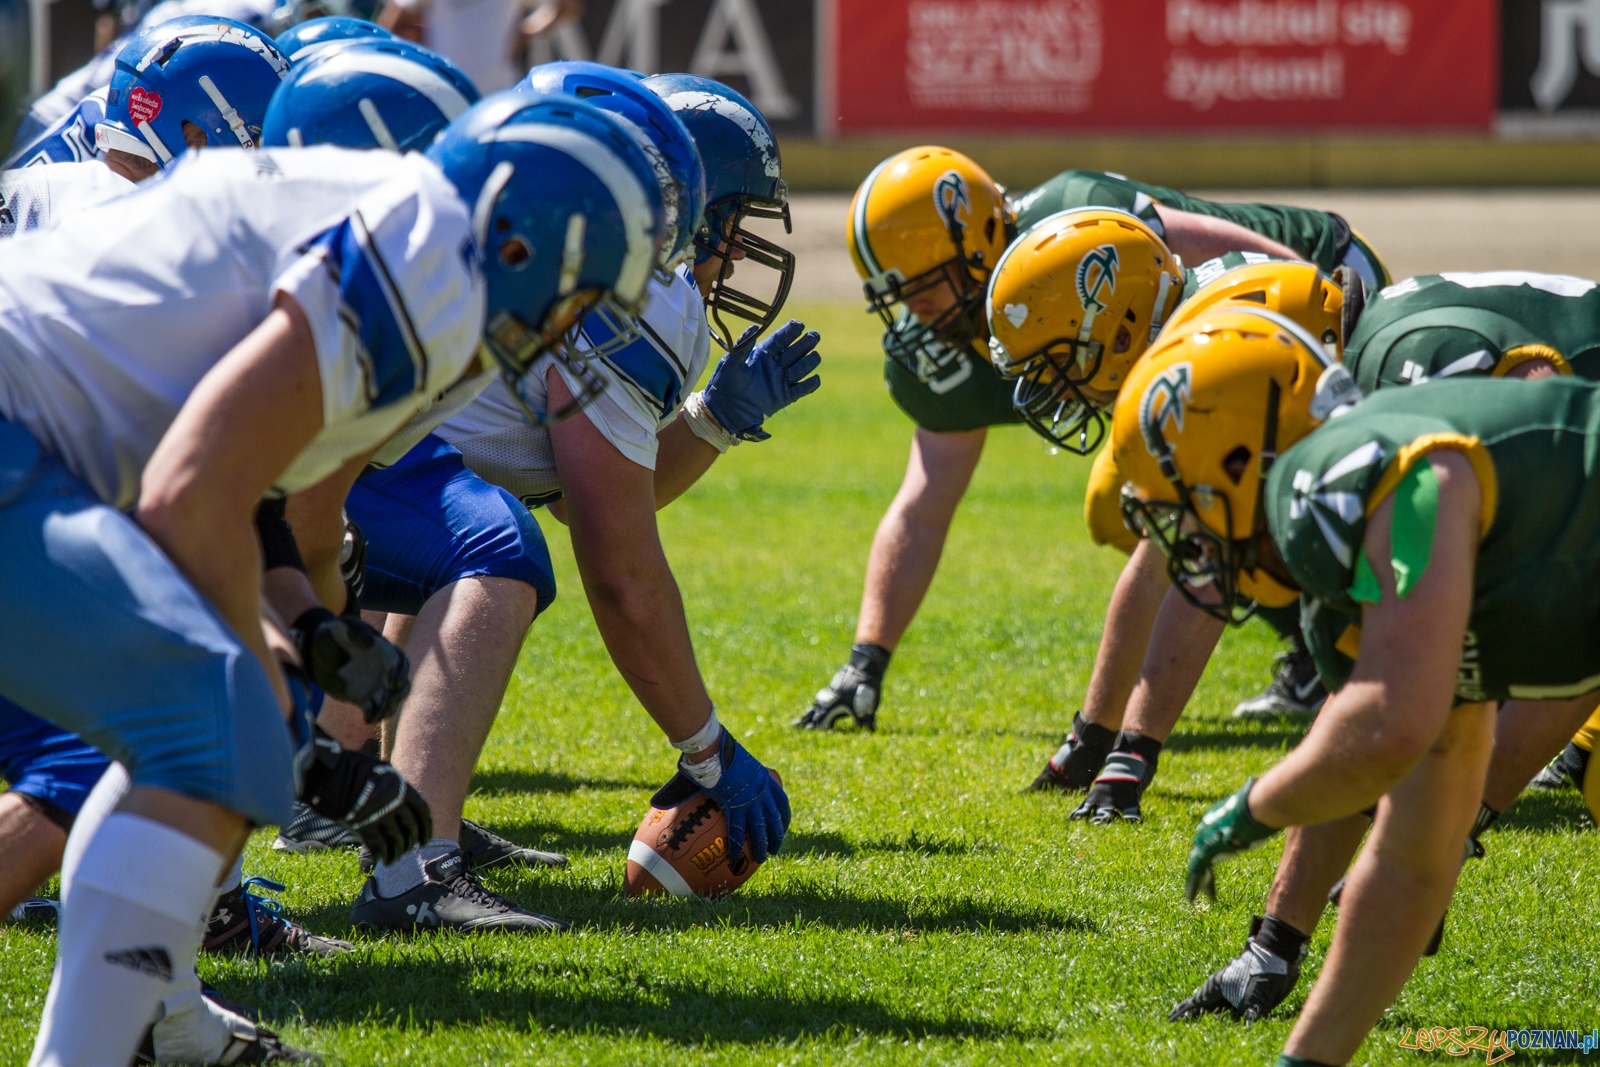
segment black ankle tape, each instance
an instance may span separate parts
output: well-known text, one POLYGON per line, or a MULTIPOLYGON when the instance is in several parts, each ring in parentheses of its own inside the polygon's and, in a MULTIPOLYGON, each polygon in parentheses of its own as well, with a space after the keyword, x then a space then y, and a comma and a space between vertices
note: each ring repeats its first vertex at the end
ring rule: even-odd
POLYGON ((1281 1051, 1273 1067, 1337 1067, 1337 1065, 1328 1064, 1322 1061, 1316 1061, 1291 1055, 1281 1051))
POLYGON ((1250 940, 1283 959, 1298 962, 1310 938, 1291 925, 1271 914, 1259 917, 1259 922, 1253 922, 1250 940))
POLYGON ((1163 743, 1138 733, 1124 730, 1118 734, 1113 751, 1134 753, 1142 758, 1153 767, 1157 763, 1163 743))
POLYGON ((1485 803, 1481 803, 1478 814, 1469 836, 1475 840, 1491 827, 1499 817, 1501 813, 1491 808, 1485 803))
POLYGON ((851 649, 850 665, 865 674, 876 682, 881 683, 892 655, 891 651, 875 644, 867 643, 856 643, 851 649))

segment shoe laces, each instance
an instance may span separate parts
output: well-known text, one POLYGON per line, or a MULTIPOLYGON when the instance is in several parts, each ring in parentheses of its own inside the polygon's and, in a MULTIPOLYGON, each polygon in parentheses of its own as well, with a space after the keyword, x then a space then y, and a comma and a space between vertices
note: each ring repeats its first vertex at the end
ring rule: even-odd
POLYGON ((474 903, 504 911, 517 910, 511 902, 484 886, 472 871, 466 870, 464 863, 462 872, 446 884, 450 891, 474 903))
POLYGON ((260 954, 260 933, 262 924, 274 924, 293 925, 281 917, 283 906, 280 901, 252 893, 252 888, 280 894, 286 889, 285 885, 260 876, 249 876, 241 881, 241 898, 250 926, 252 950, 260 954))

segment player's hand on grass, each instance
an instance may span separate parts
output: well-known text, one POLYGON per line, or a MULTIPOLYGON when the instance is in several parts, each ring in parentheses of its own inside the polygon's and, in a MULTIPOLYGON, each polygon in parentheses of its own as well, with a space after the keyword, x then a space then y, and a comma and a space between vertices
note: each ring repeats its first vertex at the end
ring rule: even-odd
POLYGON ((1094 779, 1087 797, 1068 817, 1074 820, 1087 819, 1094 825, 1106 825, 1118 817, 1133 823, 1142 822, 1141 801, 1143 792, 1153 773, 1153 768, 1140 756, 1132 752, 1113 752, 1107 758, 1098 776, 1094 779))
POLYGON ((1176 1006, 1169 1015, 1168 1022, 1174 1022, 1215 1012, 1227 1012, 1240 1021, 1254 1022, 1269 1015, 1292 991, 1297 981, 1306 950, 1303 943, 1294 958, 1285 958, 1256 940, 1264 918, 1256 915, 1252 924, 1252 933, 1244 951, 1206 979, 1194 993, 1176 1006))
POLYGON ((1256 780, 1253 776, 1236 792, 1213 806, 1202 818, 1188 859, 1185 892, 1191 904, 1201 892, 1209 899, 1215 900, 1214 863, 1220 858, 1247 850, 1279 831, 1275 828, 1268 827, 1253 819, 1248 804, 1248 795, 1256 780))
POLYGON ((393 862, 408 850, 432 838, 432 814, 425 799, 389 764, 356 750, 345 749, 321 730, 317 730, 310 762, 305 771, 299 799, 313 811, 353 831, 380 862, 393 862))
POLYGON ((303 612, 289 631, 301 659, 302 667, 315 684, 331 697, 360 707, 367 723, 372 724, 395 715, 410 690, 410 665, 405 653, 359 617, 339 615, 320 607, 303 612))
POLYGON ((714 785, 703 787, 680 766, 678 773, 652 797, 652 806, 661 809, 676 807, 702 792, 710 796, 722 809, 728 821, 729 853, 734 864, 742 860, 747 845, 750 857, 759 864, 780 849, 791 820, 790 805, 785 790, 774 774, 756 759, 723 728, 719 744, 720 776, 714 785))
POLYGON ((744 440, 759 441, 771 437, 762 428, 763 420, 820 387, 820 377, 813 375, 822 358, 814 351, 821 338, 815 331, 806 332, 803 323, 792 319, 763 340, 755 341, 760 327, 750 326, 716 368, 703 392, 706 406, 726 431, 744 440))

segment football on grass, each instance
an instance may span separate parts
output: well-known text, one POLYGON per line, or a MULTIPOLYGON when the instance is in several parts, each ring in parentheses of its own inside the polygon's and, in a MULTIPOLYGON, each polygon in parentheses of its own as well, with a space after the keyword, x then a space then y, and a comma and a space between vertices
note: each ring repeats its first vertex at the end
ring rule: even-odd
MULTIPOLYGON (((630 845, 624 883, 625 894, 630 898, 648 894, 716 898, 732 892, 750 878, 758 866, 746 853, 736 865, 730 859, 727 839, 728 825, 724 812, 711 797, 701 794, 678 806, 664 810, 652 807, 641 822, 630 845)), ((782 784, 777 772, 769 770, 775 780, 782 784)))

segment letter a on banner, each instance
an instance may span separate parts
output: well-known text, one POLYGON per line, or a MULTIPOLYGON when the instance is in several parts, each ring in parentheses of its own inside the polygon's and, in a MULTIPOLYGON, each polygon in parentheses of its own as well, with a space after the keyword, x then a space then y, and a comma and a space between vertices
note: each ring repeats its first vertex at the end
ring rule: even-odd
POLYGON ((715 0, 689 66, 689 73, 714 78, 729 74, 745 75, 750 81, 752 102, 769 119, 791 118, 799 113, 800 106, 788 92, 754 0, 715 0), (732 50, 724 48, 731 41, 732 50))

